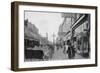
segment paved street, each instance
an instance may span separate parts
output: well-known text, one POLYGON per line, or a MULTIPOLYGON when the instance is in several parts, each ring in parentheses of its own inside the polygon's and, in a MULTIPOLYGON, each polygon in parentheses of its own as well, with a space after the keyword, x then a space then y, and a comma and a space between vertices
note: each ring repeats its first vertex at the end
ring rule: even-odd
MULTIPOLYGON (((68 59, 68 54, 64 54, 63 51, 63 49, 58 49, 60 50, 55 50, 55 51, 52 58, 54 60, 63 60, 68 59)), ((83 59, 85 58, 80 55, 76 53, 74 59, 83 59)))
POLYGON ((63 53, 63 49, 58 49, 60 50, 55 50, 54 55, 53 53, 53 58, 51 59, 57 60, 61 60, 66 59, 66 55, 63 53))

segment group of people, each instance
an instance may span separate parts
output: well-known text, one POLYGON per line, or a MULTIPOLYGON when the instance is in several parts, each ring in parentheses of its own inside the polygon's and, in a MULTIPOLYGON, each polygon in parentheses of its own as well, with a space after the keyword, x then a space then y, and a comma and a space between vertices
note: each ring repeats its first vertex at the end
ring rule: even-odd
POLYGON ((77 49, 76 46, 76 36, 73 41, 69 39, 70 40, 67 40, 64 44, 64 48, 63 52, 64 54, 68 54, 68 58, 71 59, 75 57, 76 49, 77 49))

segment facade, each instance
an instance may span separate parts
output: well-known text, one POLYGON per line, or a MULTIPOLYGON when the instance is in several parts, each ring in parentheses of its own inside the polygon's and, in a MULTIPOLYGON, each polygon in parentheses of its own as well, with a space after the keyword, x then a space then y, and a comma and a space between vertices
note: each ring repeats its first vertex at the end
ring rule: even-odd
POLYGON ((58 34, 59 36, 60 41, 64 42, 65 41, 69 40, 70 39, 73 45, 74 43, 73 38, 76 37, 76 38, 77 46, 76 44, 77 48, 77 51, 83 55, 85 54, 83 53, 87 53, 90 54, 87 52, 90 52, 90 39, 89 41, 90 37, 90 15, 89 14, 85 14, 71 13, 65 13, 63 14, 62 15, 62 16, 64 19, 63 23, 60 25, 58 34))
POLYGON ((73 36, 73 37, 77 37, 77 49, 81 54, 81 55, 85 56, 85 54, 89 54, 90 50, 90 15, 88 14, 84 14, 81 18, 83 19, 79 20, 78 20, 76 25, 74 25, 74 27, 72 29, 74 35, 73 36))
POLYGON ((34 45, 39 46, 40 45, 44 45, 51 42, 48 41, 48 36, 44 37, 43 37, 39 34, 39 30, 38 29, 35 25, 30 22, 27 21, 29 20, 25 20, 24 23, 24 38, 25 42, 24 40, 25 43, 24 43, 26 47, 34 47, 34 45))
POLYGON ((70 38, 71 34, 72 27, 75 22, 80 16, 80 14, 72 13, 62 13, 62 17, 64 18, 63 23, 60 25, 58 33, 60 39, 64 40, 63 41, 67 38, 70 38))
POLYGON ((24 23, 24 41, 25 49, 27 49, 29 47, 34 47, 34 44, 39 45, 39 37, 40 37, 38 33, 38 30, 35 26, 35 25, 29 22, 27 21, 29 20, 25 20, 24 23))

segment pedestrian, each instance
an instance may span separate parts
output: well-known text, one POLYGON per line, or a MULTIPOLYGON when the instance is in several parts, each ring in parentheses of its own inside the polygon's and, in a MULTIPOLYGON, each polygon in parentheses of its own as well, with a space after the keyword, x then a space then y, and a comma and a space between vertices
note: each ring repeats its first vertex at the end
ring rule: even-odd
POLYGON ((72 50, 73 59, 75 56, 75 55, 77 47, 77 40, 76 42, 77 38, 75 37, 73 37, 73 41, 72 50))
POLYGON ((63 43, 63 53, 65 54, 66 53, 65 50, 66 50, 65 41, 63 43))
POLYGON ((75 56, 75 50, 74 46, 71 46, 72 58, 76 57, 75 56))
POLYGON ((68 50, 67 51, 69 60, 70 58, 71 60, 72 56, 71 44, 70 40, 67 40, 68 50))
POLYGON ((68 46, 65 40, 64 44, 64 48, 63 53, 66 54, 68 49, 68 46))

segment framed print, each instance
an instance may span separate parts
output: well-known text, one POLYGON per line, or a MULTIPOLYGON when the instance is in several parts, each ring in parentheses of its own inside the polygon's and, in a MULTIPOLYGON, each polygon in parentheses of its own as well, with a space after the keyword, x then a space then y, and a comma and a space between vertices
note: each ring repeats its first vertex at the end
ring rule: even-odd
POLYGON ((35 70, 54 69, 67 68, 86 67, 98 66, 97 65, 97 7, 95 6, 86 6, 78 5, 58 4, 41 3, 23 2, 12 2, 11 5, 11 69, 14 71, 18 71, 35 70))

